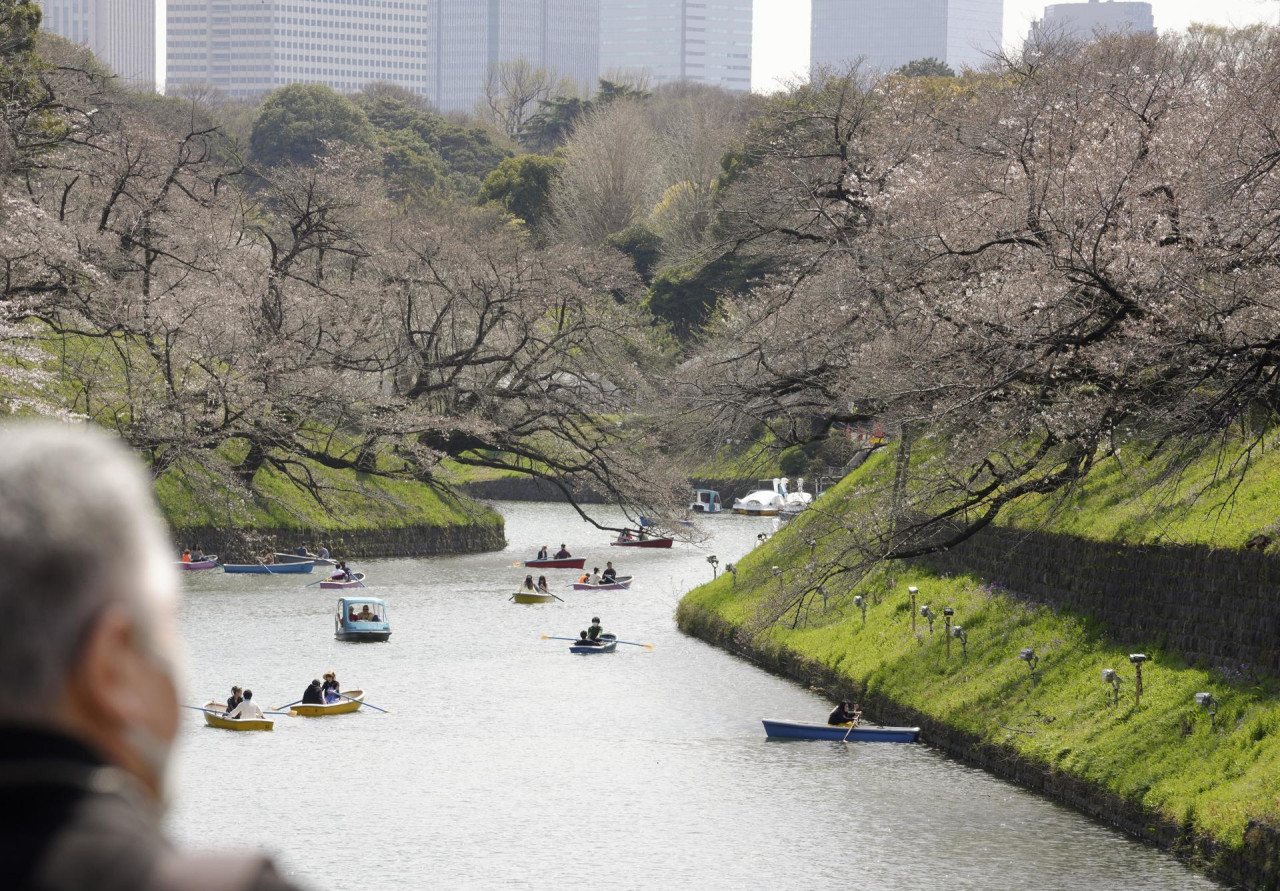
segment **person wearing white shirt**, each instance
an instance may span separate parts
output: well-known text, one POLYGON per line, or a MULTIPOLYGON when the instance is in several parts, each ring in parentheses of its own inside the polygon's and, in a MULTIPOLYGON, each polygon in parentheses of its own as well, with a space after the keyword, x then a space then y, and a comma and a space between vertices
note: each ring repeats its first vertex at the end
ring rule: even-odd
POLYGON ((262 719, 264 714, 260 707, 252 701, 252 691, 247 689, 243 691, 243 700, 226 717, 237 719, 262 719))

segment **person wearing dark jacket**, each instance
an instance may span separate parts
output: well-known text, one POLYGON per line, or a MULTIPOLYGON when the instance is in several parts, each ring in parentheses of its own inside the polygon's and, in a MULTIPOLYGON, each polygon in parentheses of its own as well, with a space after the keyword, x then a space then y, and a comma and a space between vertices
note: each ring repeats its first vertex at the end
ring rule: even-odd
POLYGON ((834 726, 852 724, 856 725, 860 717, 861 713, 856 705, 851 708, 848 701, 844 700, 831 711, 828 718, 828 724, 834 726))
POLYGON ((242 687, 236 685, 231 688, 231 695, 227 700, 225 713, 229 713, 237 707, 243 700, 242 691, 242 687))
POLYGON ((23 584, 0 586, 0 677, 0 825, 0 884, 8 891, 288 891, 292 888, 263 857, 226 854, 193 855, 176 851, 162 829, 169 753, 180 724, 175 667, 181 658, 176 625, 177 582, 166 533, 154 505, 144 468, 123 446, 87 426, 0 425, 0 560, 23 584))
POLYGON ((314 679, 303 693, 301 704, 308 705, 321 705, 325 704, 323 693, 322 682, 318 679, 314 679))

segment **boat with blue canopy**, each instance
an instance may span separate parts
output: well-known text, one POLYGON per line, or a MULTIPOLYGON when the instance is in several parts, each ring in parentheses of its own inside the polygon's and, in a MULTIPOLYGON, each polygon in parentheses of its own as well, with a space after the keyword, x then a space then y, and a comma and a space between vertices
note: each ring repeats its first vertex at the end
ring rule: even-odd
POLYGON ((839 741, 911 743, 918 740, 920 727, 885 727, 870 725, 851 727, 847 725, 833 725, 825 723, 797 722, 768 719, 762 719, 767 737, 774 739, 795 739, 839 741))
POLYGON ((335 638, 341 641, 378 642, 387 641, 391 634, 385 601, 375 598, 344 598, 338 599, 335 621, 335 638))

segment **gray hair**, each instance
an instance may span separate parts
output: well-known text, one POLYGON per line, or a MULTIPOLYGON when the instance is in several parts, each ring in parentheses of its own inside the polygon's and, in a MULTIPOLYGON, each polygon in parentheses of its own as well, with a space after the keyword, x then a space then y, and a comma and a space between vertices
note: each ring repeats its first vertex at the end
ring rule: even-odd
POLYGON ((38 719, 47 716, 77 658, 86 633, 105 608, 120 604, 141 616, 140 627, 148 635, 156 630, 146 619, 157 597, 170 596, 176 585, 166 534, 152 499, 150 483, 140 463, 123 445, 92 428, 29 423, 0 425, 0 716, 38 719))

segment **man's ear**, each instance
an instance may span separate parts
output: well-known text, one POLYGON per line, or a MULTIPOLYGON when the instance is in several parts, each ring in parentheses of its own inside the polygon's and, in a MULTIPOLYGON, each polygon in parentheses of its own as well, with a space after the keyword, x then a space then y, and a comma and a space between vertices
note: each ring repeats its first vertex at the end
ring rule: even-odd
POLYGON ((102 728, 118 728, 129 724, 146 709, 145 699, 148 688, 143 679, 143 654, 138 644, 135 620, 119 607, 107 607, 89 629, 67 685, 68 696, 80 719, 102 728))

